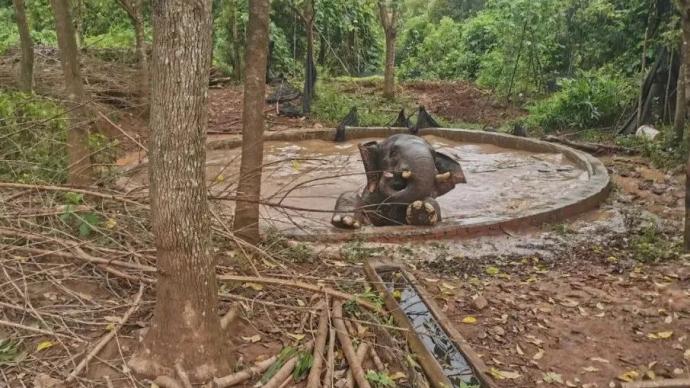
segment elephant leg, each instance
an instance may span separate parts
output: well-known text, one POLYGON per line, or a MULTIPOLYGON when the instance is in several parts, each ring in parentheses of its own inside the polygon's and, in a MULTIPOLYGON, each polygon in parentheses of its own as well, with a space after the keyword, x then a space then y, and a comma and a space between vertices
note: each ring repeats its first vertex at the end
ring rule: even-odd
POLYGON ((361 227, 361 222, 356 215, 357 209, 361 201, 360 195, 356 192, 346 192, 341 194, 336 202, 335 209, 331 221, 332 225, 339 228, 356 229, 361 227))
POLYGON ((412 203, 407 206, 406 215, 406 222, 410 225, 424 225, 428 226, 437 224, 441 219, 440 207, 435 199, 429 197, 423 200, 419 200, 412 203))

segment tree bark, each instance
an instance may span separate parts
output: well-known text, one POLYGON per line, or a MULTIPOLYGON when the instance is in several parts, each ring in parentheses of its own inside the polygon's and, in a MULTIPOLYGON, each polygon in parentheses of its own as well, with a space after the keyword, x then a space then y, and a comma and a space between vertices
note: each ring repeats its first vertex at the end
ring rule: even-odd
POLYGON ((88 125, 80 122, 88 119, 88 109, 86 105, 85 93, 80 69, 78 48, 68 0, 50 0, 54 15, 60 56, 64 76, 68 102, 70 106, 69 113, 69 129, 67 142, 69 166, 68 171, 68 184, 79 186, 88 185, 91 181, 91 166, 89 154, 88 140, 89 132, 88 125))
POLYGON ((240 170, 240 180, 238 185, 237 196, 241 199, 247 199, 247 201, 240 200, 236 202, 234 229, 237 235, 246 241, 253 243, 259 242, 259 200, 261 188, 261 176, 263 160, 264 105, 268 43, 270 0, 254 0, 249 3, 249 18, 247 30, 247 42, 245 52, 245 63, 252 65, 245 70, 243 116, 243 129, 242 154, 240 170))
MULTIPOLYGON (((681 13, 683 44, 682 43, 683 59, 684 86, 685 92, 685 108, 686 112, 690 111, 690 52, 688 51, 690 48, 690 0, 679 0, 679 4, 681 13)), ((685 252, 690 252, 690 155, 686 167, 686 171, 685 216, 684 245, 685 252)), ((690 142, 690 135, 688 139, 690 142)))
POLYGON ((383 93, 384 97, 391 99, 395 99, 395 48, 397 32, 397 9, 394 4, 386 4, 386 1, 380 0, 378 4, 381 22, 384 30, 386 48, 385 55, 384 82, 384 89, 383 93))
POLYGON ((686 121, 685 91, 684 80, 684 66, 682 62, 684 56, 681 56, 681 63, 678 76, 676 91, 676 101, 675 108, 673 125, 675 136, 675 140, 678 145, 683 141, 686 121))
POLYGON ((22 56, 21 57, 19 75, 19 89, 30 94, 33 89, 33 65, 34 61, 33 42, 30 34, 30 30, 26 15, 24 0, 12 0, 15 8, 15 15, 19 33, 22 56))
POLYGON ((207 112, 211 41, 211 0, 155 0, 153 7, 154 36, 152 62, 152 84, 150 122, 151 135, 149 148, 150 166, 149 173, 152 222, 157 258, 158 279, 156 285, 156 302, 151 325, 140 347, 128 364, 132 369, 145 376, 175 375, 176 363, 195 381, 206 381, 215 376, 224 375, 231 371, 228 354, 231 347, 221 329, 217 306, 217 291, 215 273, 216 260, 209 252, 210 222, 205 175, 207 112))
POLYGON ((230 60, 233 67, 233 77, 238 81, 242 80, 242 59, 240 54, 241 50, 241 42, 238 30, 239 25, 238 20, 238 5, 237 0, 228 0, 229 6, 231 8, 229 14, 228 29, 229 35, 231 39, 232 51, 230 54, 230 60))
POLYGON ((304 8, 303 19, 305 23, 307 47, 305 66, 305 76, 303 92, 303 113, 306 117, 311 111, 311 104, 315 94, 316 71, 313 54, 314 48, 314 21, 315 19, 314 0, 306 0, 304 3, 304 8))

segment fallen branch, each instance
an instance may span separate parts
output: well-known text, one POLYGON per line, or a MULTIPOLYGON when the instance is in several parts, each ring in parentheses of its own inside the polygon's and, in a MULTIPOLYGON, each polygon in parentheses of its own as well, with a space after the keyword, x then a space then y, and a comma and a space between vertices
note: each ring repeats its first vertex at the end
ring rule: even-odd
POLYGON ((350 338, 347 332, 345 325, 343 321, 342 302, 336 300, 333 305, 333 323, 343 352, 352 372, 354 378, 359 388, 371 388, 367 380, 361 364, 355 352, 350 338))
POLYGON ((326 373, 322 382, 322 387, 324 388, 333 387, 333 381, 335 358, 335 346, 336 336, 335 331, 333 327, 329 327, 329 342, 327 356, 326 367, 326 373))
POLYGON ((105 346, 117 333, 121 327, 125 324, 133 313, 139 308, 144 290, 144 285, 140 284, 139 290, 131 307, 123 316, 120 321, 108 334, 104 336, 86 356, 74 369, 69 375, 65 381, 68 383, 72 382, 76 377, 88 364, 105 346))
POLYGON ((45 335, 50 336, 56 337, 60 337, 74 339, 78 340, 80 342, 87 342, 79 338, 57 333, 42 329, 36 328, 15 323, 10 321, 0 320, 0 326, 5 326, 14 328, 45 335))
POLYGON ((313 363, 308 378, 306 388, 318 388, 319 385, 324 357, 324 352, 328 331, 328 315, 330 307, 327 300, 322 310, 319 322, 313 355, 313 363))
POLYGON ((239 313, 239 304, 235 303, 229 308, 229 309, 227 313, 221 318, 220 323, 222 329, 226 329, 237 317, 239 313))
POLYGON ((662 380, 640 381, 634 382, 622 383, 621 388, 685 388, 690 387, 690 379, 686 378, 681 379, 670 379, 662 380))
POLYGON ((142 144, 132 136, 130 135, 119 126, 112 121, 105 115, 101 112, 97 110, 96 109, 96 113, 102 118, 110 125, 116 129, 129 139, 132 141, 144 151, 148 153, 148 149, 142 144))
POLYGON ((629 155, 639 154, 637 150, 619 146, 587 142, 576 142, 560 137, 549 135, 541 139, 545 141, 562 144, 570 147, 590 153, 594 155, 599 155, 621 153, 629 155))
MULTIPOLYGON (((356 355, 358 360, 359 365, 363 365, 369 352, 369 344, 362 342, 357 349, 356 355)), ((345 386, 347 388, 354 388, 355 384, 354 383, 354 378, 352 368, 349 369, 347 373, 346 381, 345 386)))
POLYGON ((245 381, 266 371, 273 363, 277 361, 278 357, 275 355, 265 360, 258 362, 253 366, 236 373, 223 377, 213 379, 213 387, 220 388, 228 387, 239 384, 245 381))
POLYGON ((178 376, 182 382, 184 388, 192 388, 192 385, 190 379, 188 375, 184 370, 180 362, 175 363, 175 370, 178 376))
POLYGON ((385 370, 385 366, 384 364, 378 355, 378 354, 373 346, 371 347, 370 348, 370 355, 372 359, 377 370, 377 371, 381 372, 385 370))
POLYGON ((348 301, 353 299, 361 306, 378 313, 384 313, 381 308, 362 298, 323 286, 296 281, 283 279, 264 277, 256 277, 232 275, 224 275, 219 275, 217 280, 225 281, 250 282, 277 285, 299 288, 320 293, 324 293, 335 298, 348 301))
POLYGON ((43 185, 37 185, 6 182, 0 182, 0 188, 29 189, 34 190, 47 191, 70 192, 77 193, 100 198, 123 202, 139 206, 145 206, 147 205, 128 199, 123 196, 114 194, 109 194, 88 190, 63 186, 43 185))

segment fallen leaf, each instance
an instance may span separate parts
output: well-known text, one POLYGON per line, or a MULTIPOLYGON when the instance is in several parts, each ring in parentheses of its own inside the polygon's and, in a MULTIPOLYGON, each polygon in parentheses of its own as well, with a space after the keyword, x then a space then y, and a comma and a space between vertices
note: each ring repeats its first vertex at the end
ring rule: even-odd
POLYGON ((664 331, 656 333, 650 333, 646 336, 650 339, 668 339, 672 337, 673 333, 673 331, 664 331))
POLYGON ((39 351, 53 347, 55 344, 54 342, 50 341, 42 341, 37 345, 36 349, 37 353, 39 351))
POLYGON ((489 275, 495 276, 495 275, 499 274, 500 271, 499 268, 498 268, 494 266, 488 266, 487 268, 486 266, 485 272, 489 275))
POLYGON ((104 226, 107 229, 112 229, 117 225, 117 221, 116 220, 112 218, 109 218, 105 221, 104 226))
POLYGON ((444 289, 449 290, 453 290, 457 287, 449 283, 445 282, 441 282, 440 287, 443 291, 444 289))
POLYGON ((588 316, 589 314, 586 309, 585 310, 582 306, 578 306, 578 309, 581 315, 584 316, 588 316))
POLYGON ((516 379, 521 377, 520 373, 509 371, 505 371, 499 370, 493 367, 491 368, 490 368, 489 372, 492 376, 493 377, 498 380, 509 379, 516 379))
POLYGON ((246 342, 251 343, 255 343, 261 341, 261 336, 257 334, 258 335, 255 335, 250 337, 246 337, 242 336, 242 339, 246 342))
POLYGON ((533 335, 527 335, 526 338, 527 338, 527 342, 529 342, 537 346, 541 346, 543 343, 543 341, 537 338, 533 335))
POLYGON ((256 283, 248 282, 243 284, 243 288, 250 288, 256 291, 260 291, 263 290, 263 285, 256 283))
POLYGON ((553 372, 547 372, 543 374, 543 379, 545 383, 556 383, 563 384, 562 376, 560 374, 553 372))
POLYGON ((402 294, 400 290, 395 290, 392 292, 393 298, 397 300, 401 300, 401 298, 402 294))
POLYGON ((559 303, 562 305, 562 306, 571 308, 576 307, 580 304, 576 301, 571 299, 564 299, 564 300, 559 303))
POLYGON ((535 360, 540 360, 544 355, 544 351, 543 349, 539 349, 538 352, 533 355, 532 359, 535 360))
POLYGON ((225 178, 224 177, 222 174, 218 174, 220 175, 216 176, 215 181, 221 183, 219 182, 223 182, 225 178))
POLYGON ((297 334, 289 333, 285 333, 287 336, 292 338, 296 340, 297 341, 301 341, 306 336, 303 334, 297 334))
POLYGON ((617 376, 617 380, 618 379, 625 382, 631 382, 639 378, 639 374, 636 370, 632 370, 623 373, 617 376))
POLYGON ((605 308, 603 304, 601 303, 597 303, 596 306, 596 308, 600 310, 604 310, 605 308))
POLYGON ((472 316, 465 316, 467 317, 463 318, 462 323, 469 324, 474 324, 477 322, 477 318, 476 318, 472 316))
POLYGON ((672 323, 673 319, 674 318, 670 315, 669 315, 665 317, 664 322, 664 323, 668 324, 672 323))
POLYGON ((292 163, 292 167, 295 171, 299 171, 301 167, 301 163, 297 160, 293 160, 292 163))
POLYGON ((407 379, 407 375, 405 373, 401 372, 397 372, 393 374, 389 377, 393 380, 407 379))
POLYGON ((686 349, 688 350, 685 350, 684 354, 684 358, 686 361, 690 361, 690 349, 686 349))
POLYGON ((593 366, 589 366, 582 368, 585 372, 589 372, 591 373, 599 371, 599 369, 593 366))
POLYGON ((597 357, 591 357, 590 360, 603 363, 610 363, 609 360, 603 358, 597 357))
POLYGON ((516 350, 517 354, 522 355, 520 356, 524 355, 524 352, 519 345, 520 344, 516 344, 516 350))
POLYGON ((577 384, 569 380, 566 380, 565 385, 568 387, 577 387, 577 384))
POLYGON ((306 306, 306 304, 303 300, 299 299, 296 300, 296 301, 298 305, 298 306, 302 307, 306 306))

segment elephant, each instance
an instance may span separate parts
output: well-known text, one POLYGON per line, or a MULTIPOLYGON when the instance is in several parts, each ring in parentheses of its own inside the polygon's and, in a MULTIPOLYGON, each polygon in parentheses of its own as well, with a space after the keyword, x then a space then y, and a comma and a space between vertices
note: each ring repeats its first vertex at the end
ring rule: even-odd
POLYGON ((448 156, 434 150, 432 146, 423 138, 412 134, 395 134, 381 141, 371 141, 358 145, 364 166, 367 183, 361 193, 353 191, 342 193, 337 200, 331 222, 336 228, 357 229, 364 225, 382 226, 387 225, 434 225, 441 221, 441 211, 436 198, 450 191, 459 183, 466 183, 466 179, 460 164, 448 156))

